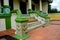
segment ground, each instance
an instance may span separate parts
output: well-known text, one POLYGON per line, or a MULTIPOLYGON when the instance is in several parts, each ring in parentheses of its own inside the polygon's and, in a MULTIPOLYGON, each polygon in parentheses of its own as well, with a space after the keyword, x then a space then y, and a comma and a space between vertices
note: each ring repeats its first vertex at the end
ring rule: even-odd
POLYGON ((40 27, 38 28, 27 33, 31 36, 25 40, 60 40, 60 21, 51 21, 51 25, 49 26, 44 27, 46 28, 40 27))

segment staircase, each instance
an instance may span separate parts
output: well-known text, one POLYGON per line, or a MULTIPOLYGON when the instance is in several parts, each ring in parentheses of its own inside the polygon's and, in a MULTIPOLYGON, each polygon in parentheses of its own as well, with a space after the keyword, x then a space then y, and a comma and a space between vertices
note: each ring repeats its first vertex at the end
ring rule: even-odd
POLYGON ((41 26, 43 26, 48 23, 49 20, 48 19, 50 18, 46 14, 45 15, 43 14, 41 15, 41 13, 38 12, 32 12, 29 14, 31 18, 32 17, 34 19, 38 21, 28 23, 27 26, 28 28, 27 28, 27 31, 30 31, 31 30, 41 26), (42 15, 43 15, 43 16, 42 15), (46 16, 45 16, 46 15, 46 16), (43 17, 44 16, 44 17, 43 17))
POLYGON ((40 16, 35 14, 31 14, 30 17, 34 17, 36 21, 37 20, 38 21, 32 22, 29 23, 28 21, 27 28, 28 26, 27 31, 29 31, 38 27, 43 26, 46 22, 45 23, 45 18, 40 17, 40 16))
MULTIPOLYGON (((27 25, 27 30, 26 28, 27 32, 34 29, 38 27, 43 26, 47 23, 49 22, 46 22, 50 20, 46 20, 50 18, 46 15, 48 14, 43 14, 43 12, 35 11, 27 11, 30 13, 26 14, 22 14, 21 13, 21 11, 17 11, 17 15, 20 14, 22 15, 17 16, 19 17, 19 16, 23 18, 24 17, 25 18, 29 19, 28 20, 27 25)), ((25 19, 23 19, 23 20, 24 20, 25 19)))

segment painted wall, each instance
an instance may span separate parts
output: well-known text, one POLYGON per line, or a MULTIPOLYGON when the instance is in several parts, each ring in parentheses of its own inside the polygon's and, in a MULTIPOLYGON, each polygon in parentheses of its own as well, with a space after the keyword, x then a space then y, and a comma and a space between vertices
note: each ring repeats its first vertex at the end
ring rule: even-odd
POLYGON ((16 29, 16 21, 15 20, 17 16, 14 12, 11 17, 11 25, 12 29, 16 29))
POLYGON ((42 8, 44 12, 48 13, 48 2, 43 2, 42 4, 42 8))
POLYGON ((60 20, 60 13, 51 13, 49 14, 50 20, 60 20))
POLYGON ((0 19, 0 31, 5 30, 6 30, 5 25, 6 27, 5 20, 6 19, 0 19))
POLYGON ((13 5, 14 9, 20 9, 19 5, 20 6, 19 4, 19 0, 13 0, 13 5))

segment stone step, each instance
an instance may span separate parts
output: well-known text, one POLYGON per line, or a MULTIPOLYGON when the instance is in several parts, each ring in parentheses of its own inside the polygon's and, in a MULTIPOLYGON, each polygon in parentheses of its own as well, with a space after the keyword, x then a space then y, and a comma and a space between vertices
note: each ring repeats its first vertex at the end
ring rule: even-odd
POLYGON ((41 26, 45 24, 45 22, 42 23, 42 21, 38 21, 36 22, 28 23, 27 25, 28 29, 27 27, 27 32, 36 28, 41 26))

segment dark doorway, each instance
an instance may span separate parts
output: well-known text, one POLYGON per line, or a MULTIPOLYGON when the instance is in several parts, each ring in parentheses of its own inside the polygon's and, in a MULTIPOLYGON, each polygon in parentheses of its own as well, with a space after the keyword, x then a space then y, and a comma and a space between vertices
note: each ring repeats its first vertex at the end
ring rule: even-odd
POLYGON ((32 10, 35 10, 35 5, 32 4, 32 10))
POLYGON ((1 6, 3 6, 4 2, 3 1, 5 0, 1 0, 1 6))
MULTIPOLYGON (((1 6, 3 7, 4 6, 4 2, 3 1, 5 0, 1 0, 1 6)), ((3 8, 1 8, 1 12, 3 13, 3 8)))
POLYGON ((26 14, 27 13, 26 6, 26 2, 20 1, 20 9, 22 13, 22 14, 26 14))
POLYGON ((10 10, 13 10, 13 0, 9 0, 9 6, 11 7, 10 10))

